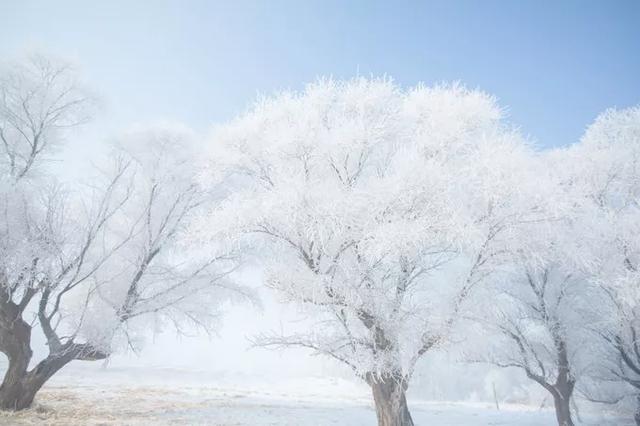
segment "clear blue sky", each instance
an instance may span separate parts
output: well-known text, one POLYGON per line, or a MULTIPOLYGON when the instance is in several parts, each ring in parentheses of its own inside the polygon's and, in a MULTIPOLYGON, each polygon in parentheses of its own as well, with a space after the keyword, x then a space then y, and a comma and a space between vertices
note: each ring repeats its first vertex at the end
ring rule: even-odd
POLYGON ((0 55, 11 55, 25 48, 47 50, 73 57, 82 64, 89 82, 103 94, 107 104, 106 121, 110 126, 124 126, 133 122, 161 119, 180 120, 202 131, 213 122, 226 120, 244 109, 260 93, 270 93, 281 88, 297 88, 320 75, 348 77, 358 74, 390 75, 403 85, 458 80, 496 95, 509 112, 511 120, 545 147, 575 142, 598 113, 608 107, 624 107, 640 103, 640 0, 630 1, 506 1, 346 1, 320 0, 276 1, 62 1, 0 0, 0 55))

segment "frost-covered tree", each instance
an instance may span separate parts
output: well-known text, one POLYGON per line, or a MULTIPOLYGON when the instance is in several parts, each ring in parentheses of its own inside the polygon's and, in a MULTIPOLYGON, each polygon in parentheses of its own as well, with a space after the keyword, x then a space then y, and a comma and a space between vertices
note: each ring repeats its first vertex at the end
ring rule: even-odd
MULTIPOLYGON (((505 339, 495 345, 488 359, 496 364, 521 368, 532 379, 549 391, 553 397, 559 425, 572 425, 570 401, 579 379, 620 380, 638 388, 637 334, 638 330, 637 289, 640 282, 637 270, 640 235, 640 168, 640 108, 619 111, 609 111, 600 116, 578 144, 548 154, 547 174, 553 175, 550 181, 541 180, 545 173, 539 173, 540 187, 552 188, 543 204, 551 220, 532 225, 530 229, 522 228, 521 247, 512 253, 512 267, 505 276, 494 321, 505 339), (609 351, 601 344, 608 343, 609 351)), ((611 394, 604 396, 604 385, 598 393, 590 389, 583 391, 589 399, 617 401, 611 394)))
POLYGON ((66 132, 88 121, 94 108, 95 100, 79 82, 78 75, 71 64, 40 55, 32 55, 22 62, 4 63, 0 75, 0 141, 2 145, 2 173, 16 180, 24 178, 32 173, 36 163, 44 163, 63 139, 66 132))
POLYGON ((17 410, 29 407, 41 386, 70 361, 105 359, 116 349, 119 338, 128 339, 132 327, 146 320, 190 321, 207 326, 212 313, 232 294, 245 294, 226 279, 236 263, 228 253, 210 254, 204 257, 180 244, 179 235, 198 209, 205 206, 210 197, 194 184, 193 154, 186 145, 188 133, 165 130, 139 133, 123 140, 123 148, 113 155, 115 165, 102 169, 101 178, 91 185, 60 186, 43 165, 57 142, 63 142, 65 129, 78 123, 84 97, 75 91, 73 69, 38 57, 26 65, 11 68, 2 75, 2 91, 5 95, 0 113, 4 146, 0 219, 0 350, 9 360, 0 389, 0 409, 17 410), (32 333, 37 326, 46 338, 48 356, 32 365, 32 333))
MULTIPOLYGON (((572 425, 570 403, 577 382, 582 378, 593 380, 611 356, 605 355, 601 342, 594 338, 594 334, 609 335, 611 328, 612 299, 608 296, 615 293, 623 300, 627 297, 616 291, 621 276, 629 277, 628 270, 638 235, 637 182, 638 139, 638 112, 631 111, 606 113, 589 129, 579 144, 547 153, 540 157, 546 164, 540 165, 537 179, 540 188, 547 188, 541 208, 546 211, 547 220, 519 228, 522 233, 518 239, 521 246, 512 246, 511 267, 501 280, 499 301, 493 321, 505 339, 496 343, 488 359, 498 365, 518 367, 524 370, 527 376, 552 393, 559 425, 572 425)), ((627 328, 625 320, 617 324, 627 328)))
POLYGON ((493 286, 493 303, 482 310, 484 319, 489 319, 487 330, 496 330, 501 338, 491 337, 486 340, 491 345, 482 359, 501 367, 511 367, 521 369, 527 377, 543 387, 552 397, 558 426, 573 426, 571 405, 577 382, 589 369, 594 357, 593 346, 597 343, 592 329, 599 326, 600 318, 597 301, 602 299, 603 293, 589 281, 590 276, 580 264, 586 260, 580 250, 581 244, 588 244, 575 226, 575 218, 557 210, 560 199, 549 198, 547 202, 554 205, 548 220, 521 227, 520 246, 512 252, 510 264, 493 286))
POLYGON ((216 130, 212 142, 211 172, 202 179, 206 186, 224 180, 230 189, 227 200, 200 221, 194 232, 194 239, 207 234, 250 249, 265 262, 266 282, 285 301, 301 305, 312 324, 308 333, 261 335, 256 344, 275 347, 302 346, 346 364, 372 388, 379 425, 412 425, 405 394, 419 358, 446 340, 457 319, 463 315, 471 292, 499 266, 503 247, 511 243, 511 228, 535 215, 535 199, 517 185, 534 185, 533 180, 523 179, 529 154, 520 137, 502 123, 502 113, 490 96, 455 85, 403 90, 387 79, 357 79, 344 82, 321 80, 299 93, 288 92, 257 102, 247 114, 216 130))
POLYGON ((638 340, 640 327, 640 106, 621 110, 609 110, 600 115, 588 129, 579 143, 569 148, 565 155, 570 168, 570 180, 575 192, 575 200, 581 207, 586 227, 592 235, 593 242, 588 248, 596 253, 593 280, 605 290, 606 294, 601 303, 613 307, 597 330, 612 351, 603 357, 601 364, 613 379, 626 383, 638 399, 635 421, 640 425, 640 348, 638 340))

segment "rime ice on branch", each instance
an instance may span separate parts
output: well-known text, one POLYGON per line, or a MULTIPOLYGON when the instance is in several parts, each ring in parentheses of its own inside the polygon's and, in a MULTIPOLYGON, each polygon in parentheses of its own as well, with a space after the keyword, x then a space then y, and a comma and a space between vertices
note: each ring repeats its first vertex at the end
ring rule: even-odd
POLYGON ((194 230, 194 238, 203 234, 251 249, 265 262, 268 273, 267 283, 286 301, 302 305, 314 323, 309 333, 290 335, 264 335, 256 343, 274 347, 302 346, 346 364, 371 386, 380 425, 412 425, 405 394, 418 360, 431 349, 446 342, 453 326, 463 315, 473 292, 502 265, 502 252, 513 243, 513 229, 538 217, 535 183, 527 164, 530 153, 518 133, 503 123, 501 110, 490 96, 455 85, 401 89, 388 79, 358 79, 342 82, 322 80, 308 86, 302 93, 285 93, 258 101, 248 113, 216 130, 212 140, 210 173, 202 179, 205 186, 224 181, 232 188, 225 203, 212 210, 194 230))
MULTIPOLYGON (((592 280, 606 292, 599 305, 609 305, 609 309, 594 328, 610 351, 600 355, 597 365, 600 372, 608 381, 617 381, 625 385, 626 389, 621 395, 631 393, 636 401, 635 422, 640 426, 640 348, 638 337, 640 330, 640 106, 626 109, 604 111, 587 130, 579 143, 567 149, 565 156, 571 167, 571 181, 575 192, 574 199, 581 204, 583 213, 579 219, 585 224, 584 229, 591 233, 593 242, 582 251, 586 254, 593 252, 592 280)), ((602 399, 602 395, 596 395, 596 399, 602 399)))
POLYGON ((93 101, 78 86, 75 71, 66 64, 37 56, 21 64, 11 66, 0 74, 0 138, 2 142, 0 196, 0 350, 10 361, 0 388, 0 409, 19 410, 29 407, 41 386, 59 370, 73 360, 94 360, 107 358, 121 341, 130 341, 131 333, 144 328, 145 321, 169 322, 179 327, 185 320, 209 328, 223 303, 233 296, 248 297, 248 292, 229 281, 229 275, 237 264, 233 253, 208 250, 206 257, 180 244, 179 235, 199 208, 204 207, 213 199, 195 185, 191 153, 184 145, 190 135, 169 129, 158 129, 137 134, 112 156, 114 161, 92 185, 60 185, 47 169, 45 160, 53 156, 55 147, 64 141, 67 131, 88 119, 87 112, 93 101), (33 326, 41 329, 48 346, 49 355, 30 368, 32 355, 31 338, 33 326), (137 151, 132 148, 133 144, 141 145, 137 151))

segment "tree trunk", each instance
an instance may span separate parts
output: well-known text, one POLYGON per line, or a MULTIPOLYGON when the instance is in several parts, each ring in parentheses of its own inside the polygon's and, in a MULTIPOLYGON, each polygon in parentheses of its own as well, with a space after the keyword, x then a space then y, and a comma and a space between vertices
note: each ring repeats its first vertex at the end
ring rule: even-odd
POLYGON ((414 424, 407 406, 405 391, 405 387, 397 381, 390 378, 380 379, 374 381, 369 381, 373 394, 375 406, 378 422, 378 426, 413 426, 414 424))
POLYGON ((639 394, 636 398, 636 410, 634 415, 634 419, 636 424, 636 426, 640 426, 640 396, 639 394))
POLYGON ((553 386, 553 394, 557 421, 559 426, 575 426, 571 417, 570 404, 576 380, 572 377, 566 341, 558 331, 562 328, 556 323, 553 328, 554 344, 555 344, 558 357, 558 374, 556 382, 553 386))
POLYGON ((557 421, 559 426, 574 426, 571 415, 570 406, 570 401, 571 397, 568 395, 563 395, 559 392, 554 395, 554 402, 557 421))
POLYGON ((6 292, 0 286, 0 350, 8 359, 8 367, 5 373, 0 389, 0 410, 19 411, 30 407, 37 393, 46 382, 63 367, 73 360, 92 360, 105 359, 108 354, 96 349, 87 343, 77 344, 71 340, 62 345, 49 323, 49 319, 43 314, 47 298, 43 295, 41 301, 39 315, 40 323, 47 338, 50 354, 32 370, 28 370, 32 356, 31 343, 31 326, 22 318, 22 314, 32 297, 36 294, 36 290, 32 288, 27 289, 20 302, 16 303, 11 300, 11 294, 6 292))
POLYGON ((50 354, 30 371, 28 367, 32 357, 31 342, 31 326, 22 319, 16 305, 0 298, 0 351, 6 355, 9 362, 0 389, 0 410, 19 411, 30 407, 37 393, 46 382, 63 367, 73 360, 97 360, 106 358, 107 354, 95 349, 89 344, 77 344, 70 341, 63 345, 57 341, 49 344, 50 354))
POLYGON ((19 379, 7 382, 6 379, 2 385, 2 389, 0 389, 0 409, 10 411, 18 411, 29 408, 32 404, 35 396, 41 385, 36 387, 33 382, 26 380, 26 375, 19 379))
POLYGON ((49 379, 62 368, 74 359, 74 354, 68 353, 64 354, 50 355, 38 364, 35 368, 30 371, 27 370, 28 364, 24 359, 17 361, 10 360, 9 366, 0 389, 0 410, 18 411, 29 408, 32 404, 36 394, 49 379))
POLYGON ((31 404, 32 400, 26 401, 30 398, 24 398, 25 392, 23 388, 23 384, 26 374, 30 357, 17 357, 14 355, 9 358, 9 364, 2 383, 0 386, 0 409, 5 410, 20 410, 27 407, 31 404))
POLYGON ((33 396, 29 397, 28 393, 25 389, 25 380, 32 353, 30 346, 31 334, 31 327, 20 316, 16 305, 11 303, 6 300, 2 300, 0 306, 0 351, 8 357, 8 365, 0 389, 0 409, 7 410, 19 410, 27 407, 32 403, 33 396))

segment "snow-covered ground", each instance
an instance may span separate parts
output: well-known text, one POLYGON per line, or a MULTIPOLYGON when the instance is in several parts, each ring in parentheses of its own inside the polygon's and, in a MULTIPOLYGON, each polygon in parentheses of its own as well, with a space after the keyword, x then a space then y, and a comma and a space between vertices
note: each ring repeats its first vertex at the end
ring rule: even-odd
MULTIPOLYGON (((48 424, 53 425, 133 425, 154 424, 211 425, 285 425, 308 426, 341 425, 355 426, 375 425, 375 416, 367 387, 344 379, 315 377, 278 380, 263 378, 171 369, 134 368, 97 368, 93 365, 79 363, 69 367, 51 380, 41 392, 33 409, 17 414, 0 414, 0 425, 48 424)), ((526 406, 502 405, 499 412, 493 404, 481 403, 430 402, 411 399, 410 406, 416 425, 461 426, 497 426, 502 425, 535 426, 554 425, 554 416, 550 411, 526 406)), ((624 421, 607 416, 603 413, 581 413, 586 425, 625 425, 624 421)))

